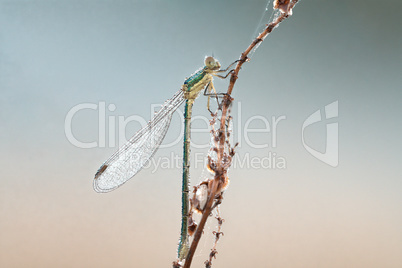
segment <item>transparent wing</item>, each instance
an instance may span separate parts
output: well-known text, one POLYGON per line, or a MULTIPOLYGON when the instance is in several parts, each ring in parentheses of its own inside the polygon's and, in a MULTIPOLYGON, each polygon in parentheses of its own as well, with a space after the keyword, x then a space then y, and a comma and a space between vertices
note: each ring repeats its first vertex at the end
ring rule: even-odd
POLYGON ((184 101, 182 90, 179 90, 173 97, 165 102, 160 109, 148 123, 147 125, 140 130, 124 145, 107 160, 99 169, 95 175, 93 186, 95 191, 100 192, 109 192, 119 187, 140 171, 153 155, 156 151, 164 138, 168 129, 174 112, 184 101))

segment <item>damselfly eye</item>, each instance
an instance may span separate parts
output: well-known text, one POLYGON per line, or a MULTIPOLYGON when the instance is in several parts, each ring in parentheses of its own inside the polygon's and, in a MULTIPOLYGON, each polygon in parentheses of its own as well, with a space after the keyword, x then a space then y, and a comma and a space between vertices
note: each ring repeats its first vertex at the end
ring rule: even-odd
POLYGON ((215 59, 213 57, 209 56, 210 57, 206 57, 205 60, 205 65, 208 67, 214 67, 215 65, 215 59))

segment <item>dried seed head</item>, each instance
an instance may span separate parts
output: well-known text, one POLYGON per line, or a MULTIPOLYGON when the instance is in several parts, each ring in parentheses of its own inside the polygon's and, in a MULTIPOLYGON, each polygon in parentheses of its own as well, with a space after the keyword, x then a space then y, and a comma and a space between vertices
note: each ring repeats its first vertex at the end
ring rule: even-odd
POLYGON ((181 268, 182 266, 180 261, 178 260, 177 260, 173 262, 172 267, 175 268, 181 268))
MULTIPOLYGON (((193 196, 190 201, 192 206, 192 210, 193 208, 195 212, 202 214, 205 208, 206 204, 208 200, 208 183, 207 181, 203 181, 200 185, 194 187, 193 196)), ((192 219, 190 216, 189 222, 189 224, 192 219)))
POLYGON ((198 225, 193 219, 191 216, 189 219, 188 228, 189 237, 190 236, 192 236, 195 232, 198 225))
POLYGON ((222 225, 224 221, 225 220, 220 217, 218 215, 216 218, 218 222, 219 225, 222 225))
POLYGON ((283 13, 289 13, 287 14, 292 15, 292 11, 293 10, 289 9, 290 5, 290 0, 275 0, 273 4, 274 8, 274 9, 278 9, 283 13))
POLYGON ((215 258, 216 258, 216 254, 219 252, 215 249, 212 249, 210 255, 210 259, 215 258))
POLYGON ((214 236, 215 234, 216 239, 219 239, 222 234, 223 237, 224 233, 223 232, 219 232, 213 231, 214 236))

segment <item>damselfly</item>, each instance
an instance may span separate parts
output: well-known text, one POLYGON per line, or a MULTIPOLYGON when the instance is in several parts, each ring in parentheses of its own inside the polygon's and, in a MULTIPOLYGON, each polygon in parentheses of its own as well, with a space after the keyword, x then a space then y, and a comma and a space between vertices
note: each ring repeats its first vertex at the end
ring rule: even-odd
MULTIPOLYGON (((179 258, 184 258, 188 245, 188 238, 187 231, 188 227, 189 193, 189 169, 190 165, 189 161, 190 145, 190 125, 193 103, 203 89, 205 89, 204 94, 211 96, 212 89, 216 93, 213 84, 213 76, 219 77, 224 79, 228 76, 230 72, 223 76, 218 73, 226 73, 229 69, 236 61, 224 70, 220 69, 221 67, 220 63, 212 57, 205 57, 205 66, 187 78, 181 88, 172 98, 167 100, 146 126, 141 129, 111 156, 96 172, 93 185, 96 192, 108 192, 117 188, 126 182, 141 170, 154 154, 164 138, 168 129, 174 112, 185 101, 184 120, 183 170, 182 185, 182 217, 181 236, 179 246, 179 258)), ((208 100, 208 109, 209 107, 209 98, 208 100)))

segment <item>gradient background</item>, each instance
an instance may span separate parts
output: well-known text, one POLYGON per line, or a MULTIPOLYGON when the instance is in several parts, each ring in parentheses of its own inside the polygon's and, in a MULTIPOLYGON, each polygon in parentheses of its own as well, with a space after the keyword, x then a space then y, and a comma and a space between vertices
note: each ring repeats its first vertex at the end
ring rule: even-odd
MULTIPOLYGON (((107 115, 118 116, 140 115, 149 120, 150 104, 161 103, 179 89, 184 79, 203 64, 204 56, 213 53, 225 67, 238 57, 250 42, 266 3, 262 1, 113 1, 0 1, 0 163, 0 267, 169 267, 175 257, 180 225, 180 169, 176 168, 143 171, 121 188, 108 194, 96 194, 92 188, 92 179, 97 169, 116 148, 80 149, 70 144, 64 133, 65 116, 71 108, 80 103, 114 103, 117 109, 107 115)), ((286 169, 233 168, 230 173, 231 181, 221 208, 224 235, 219 245, 214 267, 402 267, 402 246, 401 101, 402 68, 401 1, 304 1, 297 5, 291 18, 287 20, 266 39, 241 72, 232 96, 241 103, 242 124, 235 124, 235 131, 244 126, 244 121, 254 115, 267 117, 284 115, 288 118, 279 124, 276 148, 253 149, 240 139, 239 157, 246 155, 261 157, 272 151, 286 159, 286 169), (315 111, 336 100, 339 101, 339 129, 339 167, 333 168, 314 158, 301 145, 301 127, 304 120, 315 111)), ((98 112, 89 110, 74 117, 73 134, 81 141, 98 141, 98 112)), ((321 150, 325 148, 325 124, 318 123, 306 132, 306 143, 321 150)), ((216 222, 212 219, 194 260, 194 267, 202 267, 212 245, 210 237, 216 222)), ((207 116, 204 97, 200 97, 195 106, 194 114, 207 116)), ((156 158, 174 153, 181 155, 181 144, 157 152, 156 158)), ((271 134, 258 133, 252 137, 255 143, 271 143, 271 134)), ((175 118, 166 140, 173 140, 178 134, 179 118, 175 118)), ((199 180, 203 170, 201 165, 192 171, 193 184, 199 180)), ((209 135, 193 134, 193 140, 208 142, 209 135)), ((127 129, 127 138, 139 127, 133 123, 127 129)), ((226 83, 217 83, 217 89, 225 90, 226 83)), ((233 114, 237 114, 239 105, 235 103, 233 114)), ((206 153, 207 148, 192 151, 206 153)))

